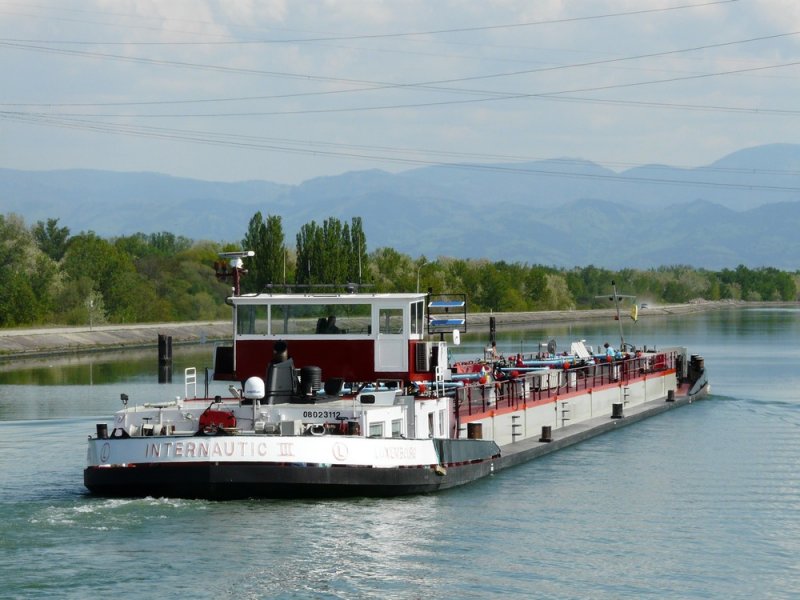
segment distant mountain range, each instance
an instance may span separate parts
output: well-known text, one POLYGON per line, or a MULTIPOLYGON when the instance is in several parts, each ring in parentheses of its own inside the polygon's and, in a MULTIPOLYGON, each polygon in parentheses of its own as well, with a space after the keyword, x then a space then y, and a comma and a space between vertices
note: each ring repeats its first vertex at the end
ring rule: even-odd
POLYGON ((523 163, 438 166, 421 168, 395 174, 374 169, 312 179, 295 186, 261 181, 226 183, 179 178, 155 173, 130 173, 86 170, 28 171, 0 169, 0 212, 21 214, 28 225, 52 217, 75 233, 91 230, 104 237, 167 231, 197 240, 240 241, 254 212, 281 215, 288 243, 293 246, 295 234, 304 223, 335 217, 348 221, 352 216, 362 216, 370 250, 387 245, 412 256, 482 258, 560 266, 647 267, 680 264, 716 269, 740 265, 800 269, 800 145, 776 144, 740 150, 706 167, 683 169, 660 165, 641 166, 618 173, 588 161, 561 159, 523 163))

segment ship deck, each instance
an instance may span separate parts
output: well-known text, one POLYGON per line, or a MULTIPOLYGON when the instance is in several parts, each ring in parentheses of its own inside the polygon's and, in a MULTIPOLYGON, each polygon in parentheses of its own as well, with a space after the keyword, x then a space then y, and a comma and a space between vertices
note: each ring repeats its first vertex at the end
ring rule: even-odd
POLYGON ((677 390, 674 401, 667 401, 664 397, 633 406, 624 406, 622 418, 613 418, 607 415, 593 418, 552 430, 550 442, 543 442, 534 437, 500 446, 501 456, 495 463, 495 471, 515 466, 585 440, 634 423, 678 407, 689 404, 705 394, 689 395, 689 385, 683 385, 677 390))

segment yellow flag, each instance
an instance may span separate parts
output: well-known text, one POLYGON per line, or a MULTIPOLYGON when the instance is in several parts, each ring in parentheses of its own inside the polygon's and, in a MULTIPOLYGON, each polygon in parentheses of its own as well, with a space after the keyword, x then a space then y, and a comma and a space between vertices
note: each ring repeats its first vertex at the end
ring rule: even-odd
POLYGON ((635 322, 638 320, 638 308, 639 308, 637 304, 633 304, 630 314, 631 319, 635 322))

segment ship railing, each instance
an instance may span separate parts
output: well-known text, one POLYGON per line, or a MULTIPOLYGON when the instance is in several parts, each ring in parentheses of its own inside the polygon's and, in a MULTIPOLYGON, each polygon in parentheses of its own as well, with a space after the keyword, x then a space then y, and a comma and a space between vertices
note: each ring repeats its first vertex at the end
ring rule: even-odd
POLYGON ((628 356, 610 361, 604 358, 593 364, 557 369, 551 369, 541 373, 527 373, 515 375, 512 371, 506 378, 490 380, 483 384, 477 383, 468 384, 458 390, 456 408, 458 416, 466 416, 483 413, 496 408, 522 409, 556 397, 613 384, 621 385, 650 374, 676 368, 678 353, 672 349, 668 351, 628 356))
POLYGON ((197 382, 196 367, 189 367, 184 370, 184 398, 188 399, 193 398, 197 398, 197 382))

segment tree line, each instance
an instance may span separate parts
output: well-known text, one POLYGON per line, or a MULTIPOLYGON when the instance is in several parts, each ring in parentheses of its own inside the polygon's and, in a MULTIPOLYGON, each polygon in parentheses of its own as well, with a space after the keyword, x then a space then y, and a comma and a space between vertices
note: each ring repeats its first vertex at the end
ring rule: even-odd
POLYGON ((609 270, 591 265, 566 269, 526 263, 406 255, 386 246, 367 252, 367 242, 360 217, 346 223, 334 218, 302 225, 292 245, 286 242, 281 216, 254 214, 238 244, 197 241, 167 232, 131 235, 105 239, 91 231, 73 234, 54 219, 39 221, 29 228, 18 215, 0 215, 0 327, 58 324, 72 325, 225 319, 230 313, 223 300, 230 292, 230 283, 216 278, 214 267, 219 251, 254 250, 255 256, 247 260, 241 291, 248 293, 299 286, 325 286, 327 290, 342 291, 350 284, 358 284, 373 292, 402 292, 426 290, 467 293, 470 311, 515 311, 560 310, 607 307, 611 281, 615 280, 621 292, 637 296, 640 302, 683 303, 696 300, 797 301, 800 271, 788 272, 769 267, 751 268, 743 266, 715 271, 677 265, 646 269, 609 270))

